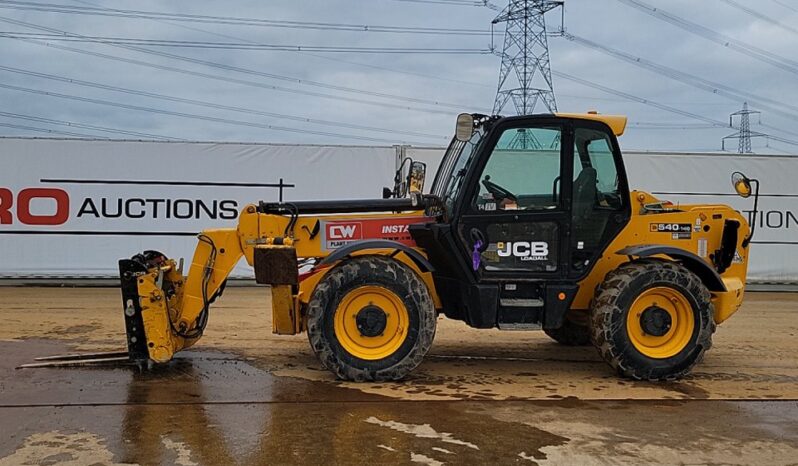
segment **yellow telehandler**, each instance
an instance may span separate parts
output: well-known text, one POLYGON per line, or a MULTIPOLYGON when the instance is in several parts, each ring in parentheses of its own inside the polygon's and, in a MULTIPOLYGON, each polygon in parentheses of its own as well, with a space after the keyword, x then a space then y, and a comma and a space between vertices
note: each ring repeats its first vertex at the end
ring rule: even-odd
MULTIPOLYGON (((603 359, 622 376, 645 380, 672 380, 687 374, 710 347, 714 329, 740 307, 743 298, 752 230, 739 212, 725 205, 675 205, 640 191, 630 191, 617 138, 625 131, 626 117, 586 113, 505 117, 463 114, 457 118, 456 133, 444 156, 429 194, 423 194, 425 165, 408 159, 397 172, 395 188, 385 188, 382 199, 287 202, 261 202, 243 207, 236 227, 201 231, 198 245, 185 276, 176 261, 156 251, 147 251, 119 262, 128 351, 119 358, 148 363, 166 363, 177 352, 195 344, 206 329, 214 300, 221 296, 229 274, 242 257, 253 267, 258 284, 270 285, 274 333, 289 335, 305 332, 322 365, 341 379, 360 381, 399 380, 420 364, 433 342, 438 314, 466 322, 470 327, 515 330, 540 329, 562 345, 595 345, 603 359)), ((731 179, 739 195, 748 197, 759 183, 735 172, 731 179)))

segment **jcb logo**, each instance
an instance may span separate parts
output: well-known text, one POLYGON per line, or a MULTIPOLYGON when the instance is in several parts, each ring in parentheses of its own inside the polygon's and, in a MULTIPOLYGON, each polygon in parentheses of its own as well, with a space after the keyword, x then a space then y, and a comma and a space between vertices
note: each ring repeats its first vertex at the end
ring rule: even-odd
POLYGON ((518 257, 521 261, 542 260, 546 260, 549 253, 549 247, 547 242, 528 242, 520 241, 518 242, 499 242, 497 245, 497 253, 499 257, 518 257))
POLYGON ((14 193, 6 188, 0 188, 0 225, 9 225, 14 223, 15 215, 17 222, 27 225, 45 225, 52 226, 65 224, 69 217, 69 196, 66 191, 55 188, 26 188, 18 192, 15 199, 14 193), (55 208, 52 214, 34 213, 31 208, 32 201, 36 199, 44 199, 55 203, 55 208))
POLYGON ((356 234, 358 238, 362 236, 361 230, 362 232, 361 224, 357 223, 350 224, 329 225, 328 238, 330 240, 349 240, 356 239, 356 234))

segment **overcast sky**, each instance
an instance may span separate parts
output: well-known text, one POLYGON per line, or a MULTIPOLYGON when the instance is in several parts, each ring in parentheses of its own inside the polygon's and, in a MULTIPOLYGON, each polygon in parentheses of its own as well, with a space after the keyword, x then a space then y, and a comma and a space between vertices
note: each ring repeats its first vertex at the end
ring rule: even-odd
MULTIPOLYGON (((500 58, 491 54, 379 54, 151 47, 147 49, 254 71, 245 73, 98 43, 48 41, 33 43, 3 36, 0 49, 0 66, 135 91, 205 102, 205 106, 87 86, 0 69, 0 79, 0 93, 0 125, 16 125, 79 134, 127 139, 147 137, 21 119, 10 114, 181 139, 286 143, 387 145, 393 143, 444 146, 453 131, 455 115, 462 111, 491 111, 496 91, 500 58), (188 71, 188 74, 59 49, 51 46, 71 48, 188 71), (141 108, 123 108, 42 94, 41 91, 141 108), (192 116, 153 113, 140 107, 192 116), (200 77, 197 73, 223 78, 200 77)), ((768 100, 779 112, 759 107, 763 126, 756 126, 759 116, 752 117, 752 130, 777 135, 782 141, 753 140, 756 152, 798 153, 798 133, 798 68, 765 63, 643 13, 619 0, 566 0, 565 27, 572 35, 768 100)), ((490 35, 452 36, 298 29, 194 23, 9 9, 11 3, 0 0, 0 20, 2 33, 61 33, 118 38, 318 46, 488 49, 490 35), (19 21, 50 29, 35 29, 19 21)), ((497 12, 485 7, 420 1, 382 0, 119 1, 47 0, 49 4, 261 19, 388 26, 477 29, 487 31, 497 12)), ((552 70, 682 111, 725 123, 744 101, 698 89, 562 38, 550 38, 552 70)), ((559 111, 582 112, 590 109, 627 115, 631 124, 621 142, 625 149, 698 151, 719 151, 722 137, 736 131, 731 128, 710 128, 707 122, 640 103, 554 75, 554 85, 559 111)), ((721 0, 640 0, 672 14, 771 53, 798 62, 798 0, 737 1, 765 16, 758 18, 721 0)), ((29 130, 0 126, 0 135, 49 136, 29 130)), ((559 26, 559 12, 548 18, 552 28, 559 26)), ((495 42, 502 43, 503 28, 496 28, 495 42)), ((736 139, 726 143, 736 150, 736 139)))

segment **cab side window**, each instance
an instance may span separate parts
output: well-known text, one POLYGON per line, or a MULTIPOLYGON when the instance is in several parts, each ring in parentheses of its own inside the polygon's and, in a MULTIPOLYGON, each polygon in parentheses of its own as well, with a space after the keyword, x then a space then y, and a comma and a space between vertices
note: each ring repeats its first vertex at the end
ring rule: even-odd
POLYGON ((543 210, 554 209, 559 206, 560 166, 562 131, 560 127, 537 127, 533 128, 513 128, 504 130, 495 146, 479 179, 479 190, 473 205, 480 211, 525 210, 543 210))
POLYGON ((574 135, 574 165, 572 191, 572 223, 573 231, 572 240, 573 260, 572 269, 579 271, 588 267, 591 259, 600 247, 603 234, 610 218, 614 213, 623 209, 623 197, 620 192, 618 172, 609 135, 602 131, 585 128, 576 128, 574 135))
POLYGON ((613 155, 612 147, 608 135, 601 131, 579 128, 576 133, 574 152, 574 185, 575 189, 580 178, 591 177, 595 174, 595 185, 596 193, 595 202, 598 207, 605 207, 616 208, 621 207, 621 197, 617 169, 613 155))

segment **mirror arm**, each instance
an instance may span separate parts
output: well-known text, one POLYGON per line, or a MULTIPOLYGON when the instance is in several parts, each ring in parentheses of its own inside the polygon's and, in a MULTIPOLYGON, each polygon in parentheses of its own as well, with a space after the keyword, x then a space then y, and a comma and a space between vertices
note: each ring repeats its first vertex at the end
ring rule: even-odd
POLYGON ((754 194, 754 205, 751 219, 752 221, 751 229, 749 235, 743 240, 742 244, 743 248, 747 248, 754 234, 756 228, 756 224, 758 211, 759 185, 759 181, 756 179, 749 179, 749 183, 756 183, 754 194))

